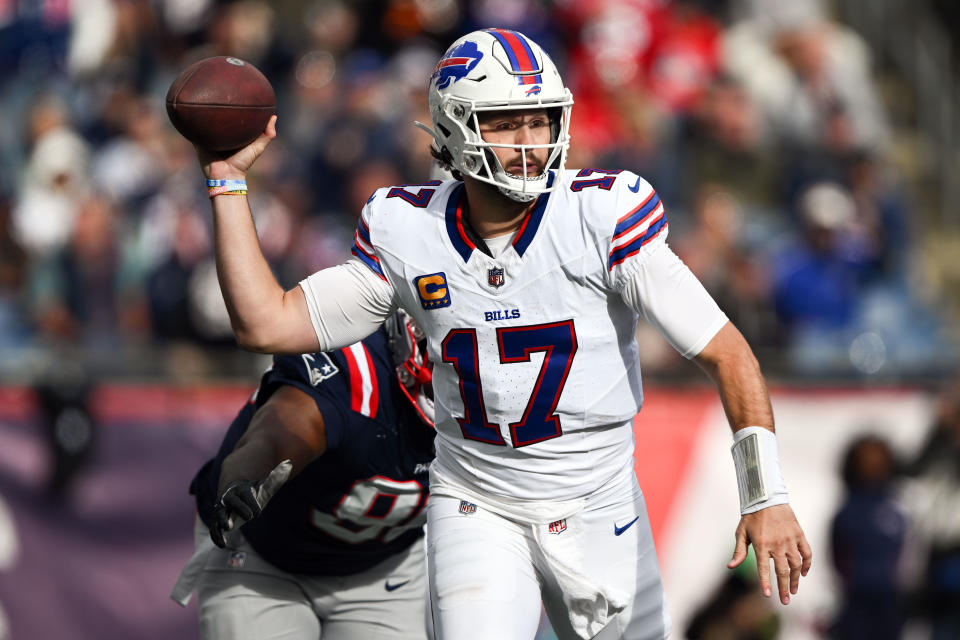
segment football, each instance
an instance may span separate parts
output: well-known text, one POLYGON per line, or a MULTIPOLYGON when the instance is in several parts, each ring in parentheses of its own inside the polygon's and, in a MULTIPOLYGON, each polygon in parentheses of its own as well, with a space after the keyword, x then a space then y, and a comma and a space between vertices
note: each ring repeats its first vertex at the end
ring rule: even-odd
POLYGON ((276 106, 275 93, 269 81, 254 65, 234 57, 218 56, 201 60, 187 67, 170 86, 166 98, 167 113, 176 130, 197 146, 207 150, 224 152, 240 148, 255 140, 263 131, 276 106))

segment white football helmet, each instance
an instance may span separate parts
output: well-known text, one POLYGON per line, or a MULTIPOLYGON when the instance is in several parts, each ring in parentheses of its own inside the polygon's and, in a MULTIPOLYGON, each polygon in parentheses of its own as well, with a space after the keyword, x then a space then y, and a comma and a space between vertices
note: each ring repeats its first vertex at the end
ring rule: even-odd
POLYGON ((432 384, 432 372, 433 364, 430 360, 426 350, 427 337, 404 310, 396 310, 385 322, 388 338, 388 342, 401 390, 423 421, 430 426, 434 427, 434 400, 432 384))
POLYGON ((537 176, 516 176, 506 172, 490 148, 495 147, 517 148, 519 145, 490 143, 483 141, 479 133, 478 112, 523 109, 547 109, 551 127, 551 141, 547 144, 519 146, 523 154, 534 148, 550 149, 546 168, 562 171, 569 145, 570 112, 573 102, 572 94, 564 85, 556 66, 540 46, 519 32, 503 29, 489 29, 470 33, 453 43, 438 63, 431 78, 428 93, 433 129, 416 122, 433 136, 439 156, 462 174, 498 187, 503 194, 518 202, 530 202, 542 193, 557 187, 559 179, 548 188, 548 170, 537 176))

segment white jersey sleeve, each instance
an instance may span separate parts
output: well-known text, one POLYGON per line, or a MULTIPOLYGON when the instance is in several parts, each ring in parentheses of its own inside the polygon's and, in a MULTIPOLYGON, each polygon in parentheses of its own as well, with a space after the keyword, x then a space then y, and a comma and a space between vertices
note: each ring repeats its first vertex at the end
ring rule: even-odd
POLYGON ((605 229, 608 239, 606 266, 610 285, 618 292, 622 291, 625 284, 644 263, 649 255, 657 248, 665 244, 669 231, 668 219, 663 204, 658 195, 649 183, 641 177, 629 172, 623 172, 621 179, 616 182, 612 193, 614 222, 612 226, 605 229))
POLYGON ((663 335, 677 351, 687 358, 695 357, 727 322, 727 317, 693 274, 666 243, 669 227, 667 215, 663 204, 652 186, 641 177, 629 172, 623 172, 609 195, 615 214, 605 214, 615 219, 605 237, 609 238, 606 259, 608 283, 634 311, 641 315, 663 335))
POLYGON ((304 292, 310 317, 320 345, 319 351, 327 351, 348 346, 373 333, 396 308, 393 288, 357 259, 351 259, 347 263, 318 271, 299 283, 304 292))
POLYGON ((625 282, 621 291, 624 301, 659 331, 684 358, 692 358, 700 352, 729 320, 693 273, 666 244, 661 244, 649 252, 646 258, 625 282))
POLYGON ((385 275, 370 240, 369 230, 370 202, 364 208, 359 221, 352 252, 356 257, 341 265, 316 272, 299 283, 306 297, 309 314, 322 351, 348 346, 373 333, 386 318, 397 308, 398 302, 395 290, 385 275))

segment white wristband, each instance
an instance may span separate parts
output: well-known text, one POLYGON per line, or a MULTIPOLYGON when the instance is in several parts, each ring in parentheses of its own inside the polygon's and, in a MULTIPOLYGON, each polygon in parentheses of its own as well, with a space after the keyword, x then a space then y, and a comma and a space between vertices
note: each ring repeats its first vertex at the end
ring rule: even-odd
POLYGON ((734 432, 734 442, 731 448, 736 472, 742 516, 768 507, 788 503, 788 495, 781 471, 778 457, 776 435, 768 429, 757 426, 752 426, 734 432))

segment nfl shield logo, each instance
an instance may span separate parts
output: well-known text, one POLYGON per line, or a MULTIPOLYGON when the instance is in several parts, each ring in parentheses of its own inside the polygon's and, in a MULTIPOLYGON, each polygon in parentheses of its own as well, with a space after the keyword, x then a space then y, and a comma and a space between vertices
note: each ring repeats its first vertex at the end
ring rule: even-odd
POLYGON ((548 532, 551 534, 559 534, 566 530, 566 525, 565 518, 557 521, 553 522, 548 525, 548 532))
POLYGON ((231 554, 228 561, 230 567, 235 568, 242 568, 245 563, 245 553, 237 551, 232 553, 231 554))
POLYGON ((488 284, 496 289, 500 287, 505 283, 504 274, 504 268, 490 268, 488 271, 488 284))
POLYGON ((462 499, 459 506, 459 510, 461 514, 468 515, 474 514, 477 508, 475 504, 470 503, 463 500, 462 499))

